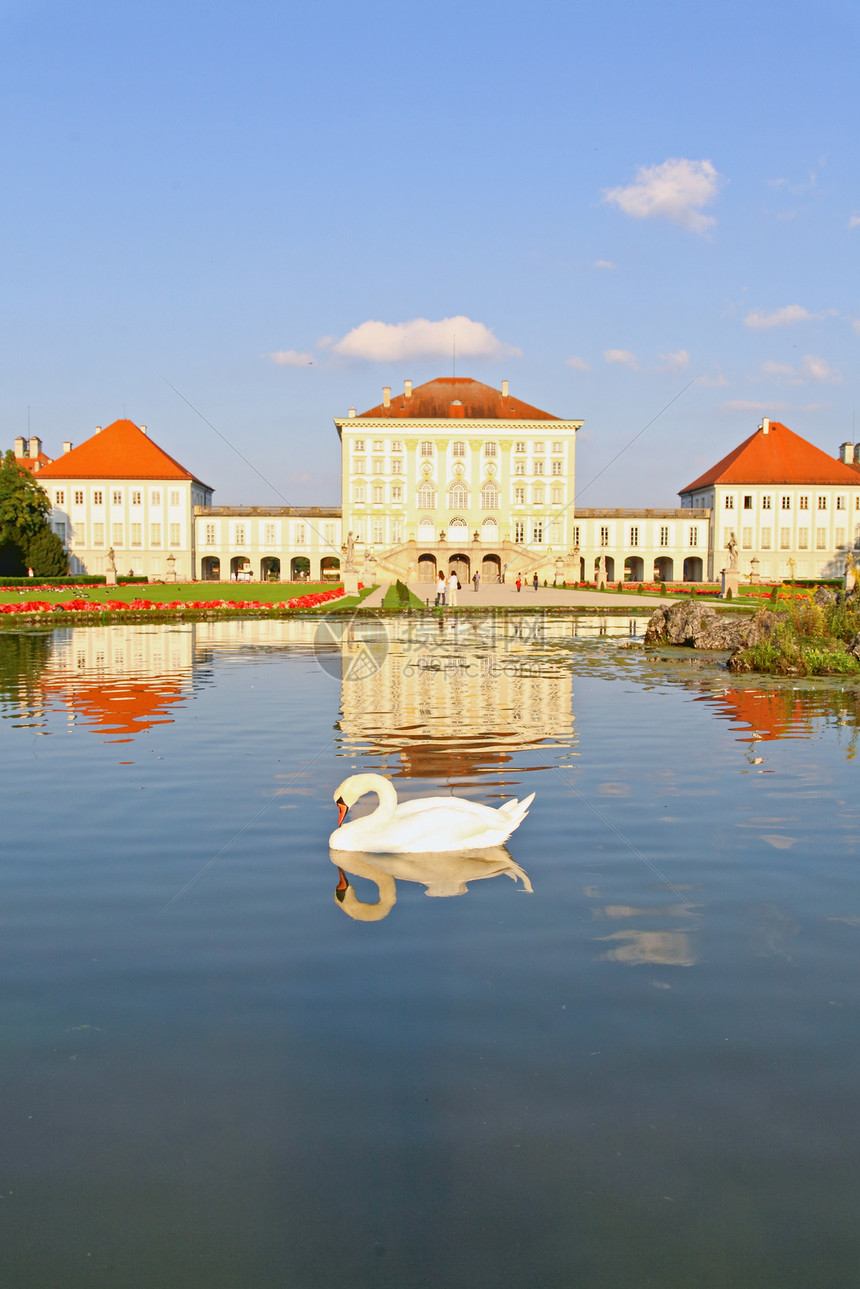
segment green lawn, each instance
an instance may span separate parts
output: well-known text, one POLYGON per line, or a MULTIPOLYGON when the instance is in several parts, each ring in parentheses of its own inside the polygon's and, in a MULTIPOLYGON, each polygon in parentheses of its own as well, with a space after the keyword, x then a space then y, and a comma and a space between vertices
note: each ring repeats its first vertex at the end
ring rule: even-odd
POLYGON ((169 584, 137 584, 109 587, 102 585, 46 591, 24 587, 0 587, 0 603, 19 602, 23 600, 38 600, 53 603, 83 598, 97 604, 104 604, 108 599, 127 603, 137 599, 143 599, 155 602, 218 600, 245 602, 280 603, 300 596, 333 589, 338 583, 261 583, 198 582, 169 584))

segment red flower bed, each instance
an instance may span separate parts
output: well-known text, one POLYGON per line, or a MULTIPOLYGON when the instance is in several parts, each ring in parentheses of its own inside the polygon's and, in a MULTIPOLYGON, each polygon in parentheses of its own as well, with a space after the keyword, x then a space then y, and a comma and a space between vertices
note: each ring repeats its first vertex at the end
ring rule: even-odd
POLYGON ((233 600, 205 600, 164 602, 145 599, 135 599, 127 603, 120 600, 109 600, 105 602, 74 599, 53 604, 46 601, 30 600, 0 605, 0 613, 15 614, 29 614, 47 612, 153 611, 174 610, 190 610, 205 611, 213 609, 227 609, 235 611, 256 610, 277 611, 284 608, 312 608, 343 596, 343 585, 324 592, 318 592, 294 598, 286 602, 237 601, 233 600))

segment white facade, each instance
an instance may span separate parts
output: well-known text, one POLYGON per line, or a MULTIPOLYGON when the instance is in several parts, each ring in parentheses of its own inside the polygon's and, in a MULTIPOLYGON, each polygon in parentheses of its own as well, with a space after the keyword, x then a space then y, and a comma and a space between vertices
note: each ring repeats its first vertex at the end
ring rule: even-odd
POLYGON ((293 581, 307 579, 314 581, 339 577, 342 539, 340 508, 246 507, 205 507, 197 507, 193 517, 196 558, 195 577, 205 580, 229 580, 236 579, 293 581))

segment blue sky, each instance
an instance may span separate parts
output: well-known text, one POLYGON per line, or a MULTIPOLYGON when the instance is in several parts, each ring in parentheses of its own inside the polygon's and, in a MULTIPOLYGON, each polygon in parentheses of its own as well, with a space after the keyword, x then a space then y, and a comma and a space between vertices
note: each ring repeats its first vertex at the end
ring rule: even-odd
POLYGON ((858 9, 855 0, 604 3, 314 3, 65 3, 5 3, 1 98, 3 113, 2 413, 5 445, 30 425, 50 454, 122 415, 146 424, 160 444, 214 487, 220 504, 339 501, 339 452, 332 418, 380 402, 382 387, 451 373, 450 332, 457 330, 458 373, 499 385, 557 415, 585 419, 578 440, 577 485, 582 505, 672 505, 678 490, 772 415, 833 454, 841 440, 860 437, 860 388, 858 9), (268 483, 229 450, 233 443, 268 483))

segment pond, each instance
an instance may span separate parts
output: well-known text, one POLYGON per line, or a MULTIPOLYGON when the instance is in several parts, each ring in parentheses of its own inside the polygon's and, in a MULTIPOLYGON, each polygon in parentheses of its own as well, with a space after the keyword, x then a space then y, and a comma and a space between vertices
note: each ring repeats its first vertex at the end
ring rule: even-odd
MULTIPOLYGON (((0 1173, 4 1283, 15 1286, 306 1289, 446 1286, 818 1289, 857 1282, 858 1240, 860 855, 856 752, 860 692, 831 682, 758 684, 679 652, 645 653, 639 618, 492 618, 200 623, 0 633, 0 760, 6 792, 0 856, 3 1167, 0 1173), (487 805, 536 793, 528 816, 501 849, 406 860, 329 852, 336 785, 362 770, 387 775, 401 798, 452 794, 487 805)), ((366 796, 349 817, 375 808, 366 796)))

